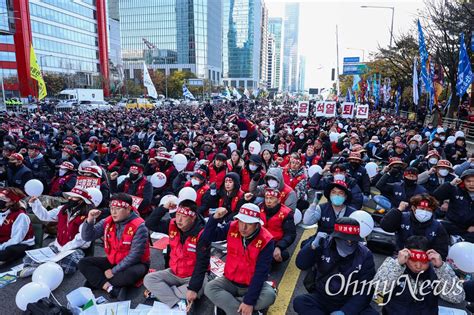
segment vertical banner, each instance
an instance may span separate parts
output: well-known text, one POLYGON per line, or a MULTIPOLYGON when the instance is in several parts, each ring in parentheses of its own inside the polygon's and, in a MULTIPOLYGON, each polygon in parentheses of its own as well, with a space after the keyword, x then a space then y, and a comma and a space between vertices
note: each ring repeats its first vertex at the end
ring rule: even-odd
POLYGON ((324 107, 325 109, 324 102, 322 101, 318 101, 320 102, 316 102, 316 117, 320 117, 324 116, 324 107))
POLYGON ((327 117, 335 117, 336 111, 336 102, 325 102, 324 105, 324 116, 327 117))
POLYGON ((298 106, 298 116, 303 117, 308 117, 309 113, 309 103, 306 101, 299 101, 298 106))
POLYGON ((357 106, 356 114, 356 118, 359 119, 368 119, 369 109, 369 105, 365 105, 359 104, 357 106))
POLYGON ((31 43, 30 52, 30 72, 31 78, 37 81, 38 83, 38 100, 40 100, 44 99, 47 95, 47 91, 45 83, 43 78, 42 75, 40 67, 37 62, 37 60, 34 49, 32 44, 31 43))
POLYGON ((344 118, 353 118, 354 113, 354 109, 355 107, 353 102, 344 102, 342 105, 342 110, 341 117, 344 118))

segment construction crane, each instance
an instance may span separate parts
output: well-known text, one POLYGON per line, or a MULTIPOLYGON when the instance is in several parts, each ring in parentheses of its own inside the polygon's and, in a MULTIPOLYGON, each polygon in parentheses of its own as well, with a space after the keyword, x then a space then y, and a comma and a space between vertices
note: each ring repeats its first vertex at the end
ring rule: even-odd
POLYGON ((148 39, 143 38, 142 39, 144 43, 147 47, 147 48, 151 50, 152 49, 156 49, 156 46, 147 40, 148 39))

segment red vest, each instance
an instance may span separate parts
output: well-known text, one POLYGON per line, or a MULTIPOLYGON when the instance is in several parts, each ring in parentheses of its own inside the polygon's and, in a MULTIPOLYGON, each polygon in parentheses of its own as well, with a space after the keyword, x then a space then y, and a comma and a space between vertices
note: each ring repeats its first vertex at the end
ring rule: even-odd
POLYGON ((180 239, 181 238, 180 233, 177 227, 174 219, 171 219, 169 226, 169 243, 171 248, 169 265, 171 270, 173 274, 181 278, 184 278, 192 276, 196 262, 197 258, 196 250, 198 241, 203 231, 202 229, 197 236, 187 237, 183 244, 180 239))
POLYGON ((282 191, 281 192, 281 202, 284 203, 287 199, 290 193, 294 191, 289 185, 285 184, 285 185, 282 191))
POLYGON ((290 173, 288 167, 287 167, 283 169, 283 177, 285 184, 289 185, 290 187, 294 189, 300 181, 304 179, 306 176, 304 173, 298 176, 294 177, 292 177, 290 173))
POLYGON ((227 168, 223 168, 220 172, 217 173, 214 165, 210 165, 212 166, 209 166, 209 183, 216 183, 216 187, 219 189, 223 183, 224 181, 225 176, 227 173, 227 168))
MULTIPOLYGON (((10 212, 5 219, 3 223, 0 227, 0 244, 3 243, 7 242, 11 237, 12 228, 15 221, 20 214, 25 214, 25 210, 19 210, 17 211, 10 211, 10 212)), ((26 235, 22 241, 31 239, 34 235, 31 222, 30 222, 28 231, 26 235)))
MULTIPOLYGON (((196 203, 198 207, 201 206, 202 198, 203 196, 209 188, 210 187, 206 184, 197 190, 196 191, 197 194, 196 203)), ((185 183, 184 187, 192 187, 191 182, 189 181, 185 183)))
POLYGON ((246 286, 250 285, 250 283, 254 274, 257 261, 259 254, 272 239, 272 234, 263 227, 262 227, 256 238, 255 237, 245 250, 242 243, 242 237, 239 231, 237 219, 230 223, 230 227, 227 236, 227 254, 226 263, 224 269, 224 276, 229 280, 246 286))
MULTIPOLYGON (((144 188, 148 181, 145 177, 142 177, 142 178, 139 183, 136 191, 134 195, 134 196, 139 197, 143 199, 143 194, 144 188)), ((129 194, 129 188, 131 183, 130 179, 126 178, 124 181, 123 192, 129 194)), ((144 208, 140 211, 140 215, 145 215, 151 212, 152 207, 153 206, 149 205, 148 206, 144 208)))
MULTIPOLYGON (((241 187, 242 191, 247 192, 249 192, 249 186, 252 179, 249 172, 246 168, 244 168, 241 173, 241 187)), ((262 170, 260 171, 261 177, 262 178, 264 178, 265 174, 266 173, 262 170)))
POLYGON ((62 211, 66 208, 63 206, 58 213, 57 237, 57 241, 59 245, 63 246, 70 241, 74 239, 79 232, 79 228, 86 218, 86 216, 76 215, 72 220, 68 220, 68 216, 67 211, 62 211))
POLYGON ((290 159, 290 155, 280 156, 278 154, 274 154, 273 159, 274 161, 278 161, 276 160, 280 157, 284 158, 283 159, 283 160, 279 165, 280 167, 284 167, 289 163, 290 159))
MULTIPOLYGON (((241 190, 240 189, 236 196, 232 198, 231 203, 231 207, 230 211, 235 213, 237 206, 239 200, 244 198, 244 192, 241 190)), ((223 198, 220 198, 219 203, 219 207, 222 207, 224 203, 223 200, 223 198)))
MULTIPOLYGON (((120 239, 117 238, 116 233, 116 225, 113 221, 111 215, 105 219, 104 238, 104 249, 108 260, 111 264, 115 265, 119 263, 129 254, 131 247, 133 238, 138 228, 144 221, 140 216, 132 220, 125 225, 123 233, 120 239)), ((149 244, 147 241, 144 253, 142 254, 141 261, 143 263, 150 263, 150 251, 149 244)))
MULTIPOLYGON (((266 215, 261 216, 261 217, 264 222, 264 227, 272 234, 275 241, 277 241, 281 240, 284 234, 282 226, 284 221, 288 215, 292 212, 292 210, 283 204, 281 204, 280 209, 280 210, 267 221, 266 215)), ((262 208, 261 212, 264 213, 263 211, 264 207, 262 205, 261 210, 262 208)))
POLYGON ((51 183, 51 187, 49 193, 51 195, 56 194, 54 193, 62 192, 60 186, 69 181, 74 175, 75 174, 69 174, 61 177, 57 176, 56 176, 52 179, 51 183))

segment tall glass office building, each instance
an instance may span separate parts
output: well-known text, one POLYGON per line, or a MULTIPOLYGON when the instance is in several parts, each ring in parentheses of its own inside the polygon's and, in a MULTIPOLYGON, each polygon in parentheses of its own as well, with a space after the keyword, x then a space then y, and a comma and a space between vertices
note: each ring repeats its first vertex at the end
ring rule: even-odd
POLYGON ((257 88, 259 84, 260 68, 261 37, 262 35, 261 27, 262 23, 262 0, 225 0, 223 9, 224 15, 223 22, 223 83, 228 86, 244 88, 257 88))
POLYGON ((122 52, 126 78, 141 78, 144 60, 149 68, 161 70, 169 74, 176 70, 191 71, 198 77, 208 79, 215 84, 219 84, 222 73, 222 37, 221 33, 222 27, 222 0, 146 0, 142 1, 118 0, 120 21, 122 52))
POLYGON ((282 46, 282 42, 283 32, 282 34, 283 26, 283 19, 280 17, 274 17, 269 19, 269 32, 272 36, 274 41, 274 66, 271 87, 281 90, 281 82, 282 46))
POLYGON ((284 33, 282 76, 282 90, 285 91, 294 92, 298 90, 298 42, 299 20, 299 3, 290 3, 285 5, 284 33))

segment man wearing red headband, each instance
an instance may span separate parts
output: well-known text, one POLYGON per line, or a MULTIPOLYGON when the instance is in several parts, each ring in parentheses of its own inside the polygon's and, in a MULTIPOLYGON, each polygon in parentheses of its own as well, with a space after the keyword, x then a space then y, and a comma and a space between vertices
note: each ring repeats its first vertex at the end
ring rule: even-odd
POLYGON ((111 184, 111 192, 114 193, 123 192, 137 198, 140 200, 139 205, 137 209, 141 216, 146 217, 152 210, 151 206, 151 202, 153 197, 153 189, 152 184, 143 176, 144 166, 141 164, 135 163, 130 166, 128 178, 126 178, 119 184, 117 183, 118 173, 114 172, 110 174, 111 184))
POLYGON ((205 223, 201 216, 197 212, 197 206, 195 202, 190 200, 184 200, 174 209, 175 217, 171 219, 162 218, 173 209, 168 210, 165 205, 159 208, 153 212, 154 222, 148 221, 152 216, 148 218, 146 224, 151 230, 163 233, 169 235, 170 243, 170 251, 169 268, 167 269, 148 274, 144 279, 144 284, 147 290, 144 294, 148 297, 154 297, 171 308, 176 305, 185 310, 186 303, 191 304, 202 295, 210 258, 210 246, 205 242, 201 238, 205 223), (153 224, 157 219, 161 220, 157 224, 153 224))
POLYGON ((432 249, 429 249, 428 240, 423 236, 414 235, 408 238, 405 244, 407 246, 398 252, 398 256, 394 258, 388 257, 379 268, 373 282, 378 284, 376 287, 378 294, 385 290, 384 301, 383 314, 391 315, 406 314, 438 314, 438 298, 440 297, 447 302, 455 304, 461 303, 465 297, 465 293, 462 284, 450 266, 446 263, 444 263, 439 253, 432 249))
POLYGON ((102 289, 109 293, 111 297, 121 300, 126 299, 128 289, 147 274, 150 264, 150 253, 148 235, 148 230, 143 219, 132 209, 132 199, 130 195, 123 193, 112 195, 110 202, 110 215, 99 222, 95 222, 101 214, 100 210, 94 209, 90 211, 82 229, 82 233, 85 240, 90 241, 103 237, 106 257, 87 257, 82 259, 79 264, 79 269, 86 279, 86 286, 95 289, 102 289))
POLYGON ((12 153, 8 158, 8 166, 5 173, 1 173, 1 179, 7 179, 7 187, 13 187, 18 188, 23 190, 26 182, 33 178, 33 173, 29 168, 24 165, 24 158, 22 154, 18 153, 12 153))

